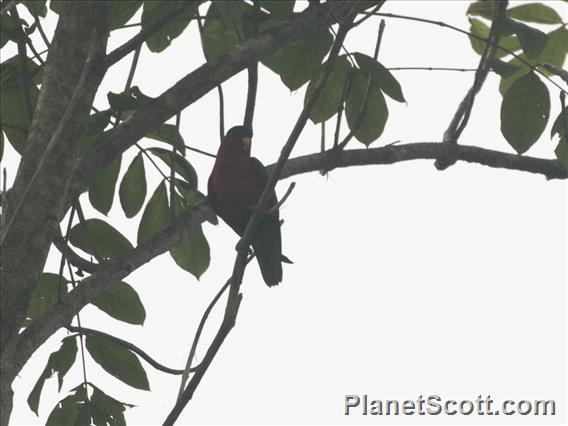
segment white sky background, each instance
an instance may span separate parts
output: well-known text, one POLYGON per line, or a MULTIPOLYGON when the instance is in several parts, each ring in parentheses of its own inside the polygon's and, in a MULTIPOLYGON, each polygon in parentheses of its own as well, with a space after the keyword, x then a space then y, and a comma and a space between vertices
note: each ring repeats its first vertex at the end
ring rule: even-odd
MULTIPOLYGON (((280 195, 293 179, 298 185, 282 209, 284 252, 296 263, 284 266, 284 283, 271 290, 264 285, 255 261, 247 269, 242 290, 244 297, 236 324, 177 424, 336 423, 469 423, 488 422, 541 423, 566 421, 567 328, 566 324, 567 244, 567 182, 546 180, 543 176, 461 163, 439 173, 430 161, 421 160, 386 166, 357 167, 333 171, 325 178, 315 172, 278 183, 280 195), (415 399, 420 395, 436 394, 449 399, 472 399, 490 393, 494 399, 556 399, 560 413, 555 417, 380 417, 343 416, 345 394, 365 394, 374 399, 415 399)), ((237 236, 223 222, 219 226, 203 225, 212 253, 211 267, 199 281, 176 266, 168 253, 143 266, 125 280, 137 289, 148 312, 144 327, 122 324, 91 306, 80 313, 84 326, 106 331, 137 344, 158 361, 176 369, 184 365, 201 313, 231 273, 237 236)), ((457 106, 473 81, 473 73, 402 71, 396 73, 408 103, 401 105, 387 98, 390 115, 384 134, 371 146, 381 146, 397 140, 408 142, 439 141, 457 106)), ((465 36, 438 26, 388 19, 378 59, 386 66, 424 66, 477 67, 478 59, 465 36)), ((303 104, 305 86, 291 95, 276 75, 261 64, 252 153, 266 164, 275 162, 303 104)), ((126 412, 128 424, 161 424, 175 402, 180 378, 156 371, 142 360, 150 379, 151 393, 132 389, 104 372, 91 358, 87 359, 88 379, 114 398, 137 405, 126 412)), ((134 82, 145 93, 154 97, 204 62, 194 22, 167 50, 157 55, 143 48, 134 82)), ((39 419, 28 408, 26 399, 50 354, 66 333, 61 330, 32 358, 14 385, 16 396, 12 424, 43 424, 54 405, 83 380, 78 360, 65 379, 63 393, 56 395, 56 380, 47 381, 41 398, 39 419)), ((514 153, 500 133, 498 78, 491 73, 476 101, 471 119, 459 142, 514 153)), ((182 113, 181 132, 187 144, 214 152, 218 145, 218 102, 215 90, 182 113)), ((467 29, 466 2, 387 2, 382 11, 436 19, 467 29)), ((246 71, 224 84, 226 129, 241 122, 246 98, 246 71)), ((373 54, 378 18, 370 19, 347 37, 347 49, 373 54)), ((107 91, 122 92, 132 55, 111 69, 98 93, 96 105, 105 108, 107 91)), ((551 120, 541 139, 526 155, 553 159, 556 143, 549 140, 550 126, 559 111, 557 90, 551 90, 551 120)), ((126 220, 117 197, 107 220, 134 242, 140 217, 126 220)), ((319 150, 319 128, 309 122, 291 156, 319 150)), ((188 157, 200 176, 199 189, 204 192, 213 160, 188 151, 188 157)), ((219 323, 222 304, 198 345, 197 362, 203 357, 219 323)), ((120 45, 138 29, 113 31, 108 49, 120 45)), ((9 147, 2 162, 13 180, 18 159, 9 147)), ((146 161, 150 195, 159 181, 159 176, 146 161)), ((60 255, 51 253, 46 270, 56 272, 60 255)), ((85 194, 82 199, 88 217, 103 217, 90 207, 85 194)), ((547 2, 566 17, 566 2, 547 2)), ((2 61, 16 53, 14 45, 2 51, 2 61)), ((120 174, 124 173, 134 151, 125 154, 120 174)), ((45 26, 51 31, 56 23, 52 16, 45 26)), ((334 120, 326 128, 332 136, 334 120)), ((353 139, 351 148, 363 147, 353 139)))

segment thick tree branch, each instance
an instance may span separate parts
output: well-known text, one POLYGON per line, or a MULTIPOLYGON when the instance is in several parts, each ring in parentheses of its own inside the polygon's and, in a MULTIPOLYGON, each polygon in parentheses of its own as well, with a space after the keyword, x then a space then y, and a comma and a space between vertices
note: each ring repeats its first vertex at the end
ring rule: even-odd
POLYGON ((95 94, 103 75, 100 65, 105 50, 108 33, 107 24, 108 5, 86 1, 79 3, 67 2, 59 19, 43 76, 42 89, 38 98, 26 145, 13 186, 7 195, 9 211, 3 212, 6 216, 6 226, 1 230, 2 250, 5 254, 1 286, 0 315, 2 354, 1 390, 3 394, 0 423, 7 424, 11 409, 8 405, 10 384, 18 371, 11 368, 12 359, 18 365, 21 361, 6 352, 11 346, 4 344, 17 338, 17 334, 26 313, 30 297, 37 283, 50 247, 60 222, 69 206, 66 199, 78 152, 78 141, 95 94))
POLYGON ((122 258, 114 259, 99 265, 97 271, 89 277, 81 281, 77 288, 73 290, 48 312, 42 316, 40 321, 36 321, 16 338, 9 341, 1 358, 2 366, 9 360, 5 358, 4 353, 17 348, 17 355, 14 366, 19 370, 29 358, 34 351, 50 336, 60 328, 70 324, 72 317, 97 296, 114 283, 121 280, 133 271, 157 256, 171 249, 193 229, 204 221, 213 217, 213 213, 207 205, 202 204, 185 212, 170 226, 132 250, 122 258))
POLYGON ((157 98, 147 107, 141 109, 115 129, 109 132, 102 142, 95 147, 81 162, 77 170, 74 183, 74 192, 79 193, 86 188, 93 176, 102 168, 108 165, 119 155, 148 133, 220 84, 244 69, 250 64, 287 43, 324 28, 336 22, 336 17, 341 19, 352 6, 359 12, 376 3, 363 1, 361 2, 330 2, 310 7, 290 20, 266 31, 253 38, 238 44, 220 57, 209 61, 179 81, 157 98))

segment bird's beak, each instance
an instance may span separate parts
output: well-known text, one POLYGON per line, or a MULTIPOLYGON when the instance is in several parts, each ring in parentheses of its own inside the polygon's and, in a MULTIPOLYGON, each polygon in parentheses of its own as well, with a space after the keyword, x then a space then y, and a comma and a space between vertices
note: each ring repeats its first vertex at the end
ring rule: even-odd
POLYGON ((246 150, 250 149, 251 143, 251 138, 249 137, 243 137, 241 139, 243 146, 245 149, 246 150))

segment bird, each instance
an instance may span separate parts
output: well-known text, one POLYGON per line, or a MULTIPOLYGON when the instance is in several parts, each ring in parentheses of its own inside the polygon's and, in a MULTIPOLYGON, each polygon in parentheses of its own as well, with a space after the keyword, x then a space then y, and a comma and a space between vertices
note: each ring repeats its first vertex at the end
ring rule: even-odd
MULTIPOLYGON (((259 160, 251 156, 251 148, 253 133, 251 128, 247 126, 233 126, 222 139, 211 174, 208 181, 208 200, 214 212, 241 237, 260 199, 268 178, 267 171, 259 160)), ((267 211, 261 213, 261 217, 257 227, 251 237, 251 245, 254 250, 264 282, 270 287, 278 285, 282 280, 282 262, 292 263, 282 252, 281 230, 278 210, 276 193, 273 189, 269 196, 267 211)))

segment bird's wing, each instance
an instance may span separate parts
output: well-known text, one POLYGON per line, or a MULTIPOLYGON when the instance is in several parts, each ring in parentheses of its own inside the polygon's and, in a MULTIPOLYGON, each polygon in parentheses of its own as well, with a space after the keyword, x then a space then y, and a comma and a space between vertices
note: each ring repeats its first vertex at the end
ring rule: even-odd
MULTIPOLYGON (((255 173, 263 189, 268 181, 269 176, 265 167, 257 158, 252 157, 251 159, 253 164, 255 173)), ((276 194, 274 188, 270 194, 269 202, 267 207, 269 208, 277 204, 277 199, 276 194)))

